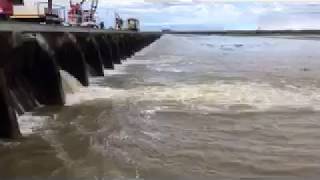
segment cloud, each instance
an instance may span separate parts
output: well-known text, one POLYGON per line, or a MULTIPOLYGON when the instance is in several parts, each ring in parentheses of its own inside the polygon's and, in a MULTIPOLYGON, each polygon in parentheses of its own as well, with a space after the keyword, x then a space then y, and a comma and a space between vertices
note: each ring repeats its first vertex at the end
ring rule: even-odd
POLYGON ((296 28, 311 27, 313 23, 320 24, 320 19, 316 14, 320 14, 320 2, 313 1, 295 2, 288 2, 288 0, 279 0, 275 2, 260 1, 246 0, 248 1, 212 0, 120 0, 100 0, 99 9, 98 13, 101 21, 105 21, 108 26, 113 26, 114 12, 118 12, 123 18, 134 17, 140 19, 142 28, 146 30, 151 29, 158 29, 169 27, 180 29, 190 28, 197 29, 208 29, 212 28, 223 29, 252 29, 265 27, 270 28, 296 28), (290 19, 290 23, 285 22, 290 19), (292 19, 297 18, 296 22, 292 19), (282 27, 281 24, 287 24, 282 27), (298 21, 303 20, 303 22, 298 21))

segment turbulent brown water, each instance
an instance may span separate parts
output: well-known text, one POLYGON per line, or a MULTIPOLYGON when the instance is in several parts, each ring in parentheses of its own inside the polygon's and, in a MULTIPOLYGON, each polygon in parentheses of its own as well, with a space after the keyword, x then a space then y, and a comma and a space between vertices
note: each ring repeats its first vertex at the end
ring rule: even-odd
POLYGON ((193 179, 198 178, 209 179, 216 178, 308 176, 317 178, 320 174, 320 51, 320 42, 317 38, 289 37, 176 36, 167 35, 116 68, 116 71, 105 71, 106 78, 91 78, 92 87, 82 88, 69 77, 68 93, 76 92, 67 96, 67 107, 45 107, 20 118, 20 124, 25 137, 22 141, 0 142, 0 177, 55 177, 97 179, 104 177, 108 179, 130 179, 134 178, 151 179, 193 179))

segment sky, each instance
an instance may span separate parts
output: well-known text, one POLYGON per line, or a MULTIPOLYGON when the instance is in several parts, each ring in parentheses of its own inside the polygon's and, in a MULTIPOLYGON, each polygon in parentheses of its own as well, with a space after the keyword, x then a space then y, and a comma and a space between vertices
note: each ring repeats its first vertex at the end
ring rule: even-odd
POLYGON ((117 12, 124 19, 131 17, 140 19, 141 29, 146 30, 159 30, 164 29, 187 30, 214 30, 257 29, 320 29, 320 1, 315 1, 304 0, 302 1, 286 0, 271 1, 265 0, 180 0, 99 0, 98 21, 104 21, 107 27, 114 25, 114 13, 117 12))

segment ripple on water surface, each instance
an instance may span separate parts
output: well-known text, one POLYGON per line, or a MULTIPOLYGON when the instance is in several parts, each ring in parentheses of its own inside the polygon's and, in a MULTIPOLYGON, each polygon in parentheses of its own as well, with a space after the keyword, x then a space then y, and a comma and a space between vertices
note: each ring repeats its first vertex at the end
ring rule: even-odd
POLYGON ((0 152, 5 153, 6 157, 0 159, 0 175, 15 176, 23 176, 94 177, 159 178, 180 178, 201 177, 205 178, 218 177, 297 176, 318 176, 320 167, 320 130, 319 116, 320 94, 317 69, 320 69, 319 58, 310 58, 310 54, 314 57, 320 57, 319 51, 320 43, 315 41, 265 37, 190 36, 178 36, 168 35, 138 53, 120 66, 116 66, 116 71, 105 70, 106 77, 91 78, 92 87, 83 87, 65 72, 60 72, 64 82, 64 89, 67 93, 67 103, 65 107, 42 107, 37 111, 20 117, 20 125, 26 137, 26 142, 0 142, 0 152), (306 68, 311 71, 300 71, 306 68))

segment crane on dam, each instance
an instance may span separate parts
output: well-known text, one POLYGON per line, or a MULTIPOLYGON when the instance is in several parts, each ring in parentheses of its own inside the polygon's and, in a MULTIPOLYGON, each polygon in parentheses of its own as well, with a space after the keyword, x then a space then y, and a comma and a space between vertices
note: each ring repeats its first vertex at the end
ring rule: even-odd
POLYGON ((72 0, 70 0, 70 9, 68 13, 68 23, 72 26, 91 27, 97 28, 98 26, 96 22, 96 12, 98 5, 98 0, 91 0, 91 4, 90 9, 83 10, 83 4, 87 1, 85 0, 81 0, 81 2, 79 3, 73 3, 72 0))

